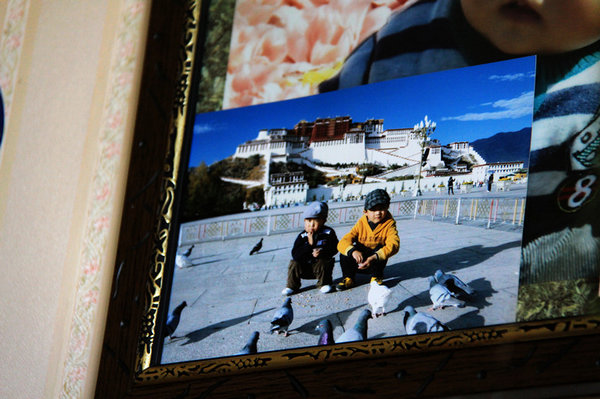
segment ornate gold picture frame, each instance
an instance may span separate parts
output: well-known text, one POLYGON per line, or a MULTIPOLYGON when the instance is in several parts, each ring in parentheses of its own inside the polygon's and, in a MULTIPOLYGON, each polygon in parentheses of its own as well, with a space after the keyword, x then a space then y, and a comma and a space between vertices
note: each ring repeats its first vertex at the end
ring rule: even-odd
MULTIPOLYGON (((379 397, 414 396, 439 396, 470 392, 502 391, 560 384, 595 382, 598 376, 598 332, 600 328, 593 295, 583 294, 587 305, 561 317, 546 313, 534 320, 442 332, 371 339, 363 342, 296 348, 249 355, 201 358, 166 364, 160 361, 165 333, 162 327, 166 320, 173 277, 175 255, 182 240, 179 219, 183 201, 185 166, 191 150, 191 132, 196 112, 210 106, 198 91, 206 81, 199 71, 209 63, 212 57, 204 50, 216 46, 205 28, 211 23, 209 2, 191 0, 174 3, 158 1, 153 5, 134 145, 105 338, 96 395, 102 397, 258 397, 266 396, 311 397, 338 395, 371 395, 379 397)), ((572 285, 585 291, 589 285, 577 285, 577 281, 572 285)))

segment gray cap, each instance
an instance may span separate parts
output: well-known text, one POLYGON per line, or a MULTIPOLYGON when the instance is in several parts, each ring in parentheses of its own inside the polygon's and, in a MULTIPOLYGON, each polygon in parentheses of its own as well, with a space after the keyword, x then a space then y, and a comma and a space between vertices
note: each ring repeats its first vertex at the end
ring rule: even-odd
POLYGON ((328 205, 324 202, 313 202, 308 204, 303 214, 303 219, 312 218, 320 218, 326 221, 328 212, 328 205))
POLYGON ((364 209, 369 210, 373 208, 378 205, 384 205, 388 208, 390 203, 390 198, 388 194, 385 190, 381 189, 375 189, 367 194, 365 201, 364 209))

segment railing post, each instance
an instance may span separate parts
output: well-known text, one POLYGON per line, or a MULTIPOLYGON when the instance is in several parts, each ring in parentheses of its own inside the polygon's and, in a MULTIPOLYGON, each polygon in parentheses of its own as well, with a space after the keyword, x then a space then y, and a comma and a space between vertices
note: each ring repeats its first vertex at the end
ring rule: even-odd
POLYGON ((519 224, 520 226, 523 222, 525 206, 526 199, 524 197, 521 201, 521 206, 519 220, 519 224))
POLYGON ((459 224, 460 211, 461 205, 461 199, 459 196, 457 203, 457 208, 455 224, 459 224))
POLYGON ((500 200, 500 198, 496 200, 496 206, 494 210, 494 221, 496 224, 497 220, 498 212, 500 200))
POLYGON ((270 235, 271 225, 271 214, 267 215, 267 226, 266 235, 268 236, 270 235))
POLYGON ((419 204, 419 200, 417 198, 414 202, 415 206, 414 211, 413 219, 416 220, 418 209, 419 204))
POLYGON ((489 229, 491 225, 492 214, 494 205, 494 200, 492 199, 490 204, 490 208, 488 217, 488 221, 487 228, 489 229))

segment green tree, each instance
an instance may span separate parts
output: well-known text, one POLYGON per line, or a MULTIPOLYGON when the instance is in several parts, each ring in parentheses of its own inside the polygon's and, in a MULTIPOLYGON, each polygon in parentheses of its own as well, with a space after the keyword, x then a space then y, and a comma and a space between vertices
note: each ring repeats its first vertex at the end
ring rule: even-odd
POLYGON ((246 190, 242 185, 228 183, 221 180, 222 165, 212 165, 208 167, 205 163, 201 163, 198 167, 191 169, 188 174, 188 182, 186 192, 183 199, 182 222, 224 215, 243 211, 243 203, 246 196, 246 190))

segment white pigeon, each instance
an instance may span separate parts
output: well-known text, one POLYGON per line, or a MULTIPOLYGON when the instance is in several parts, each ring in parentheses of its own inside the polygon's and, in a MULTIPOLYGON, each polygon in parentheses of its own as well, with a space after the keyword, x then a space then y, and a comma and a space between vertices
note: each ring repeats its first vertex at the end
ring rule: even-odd
POLYGON ((387 303, 391 294, 391 289, 384 285, 379 285, 374 279, 370 284, 368 295, 368 302, 371 307, 374 318, 385 315, 385 306, 387 303))
POLYGON ((177 252, 175 262, 177 266, 177 267, 182 268, 190 267, 193 265, 191 261, 190 257, 192 250, 195 246, 193 244, 188 250, 182 253, 177 252))
POLYGON ((404 308, 405 314, 403 318, 403 323, 407 334, 411 335, 423 333, 443 331, 449 331, 449 328, 432 316, 421 312, 417 312, 414 307, 409 305, 404 308))

